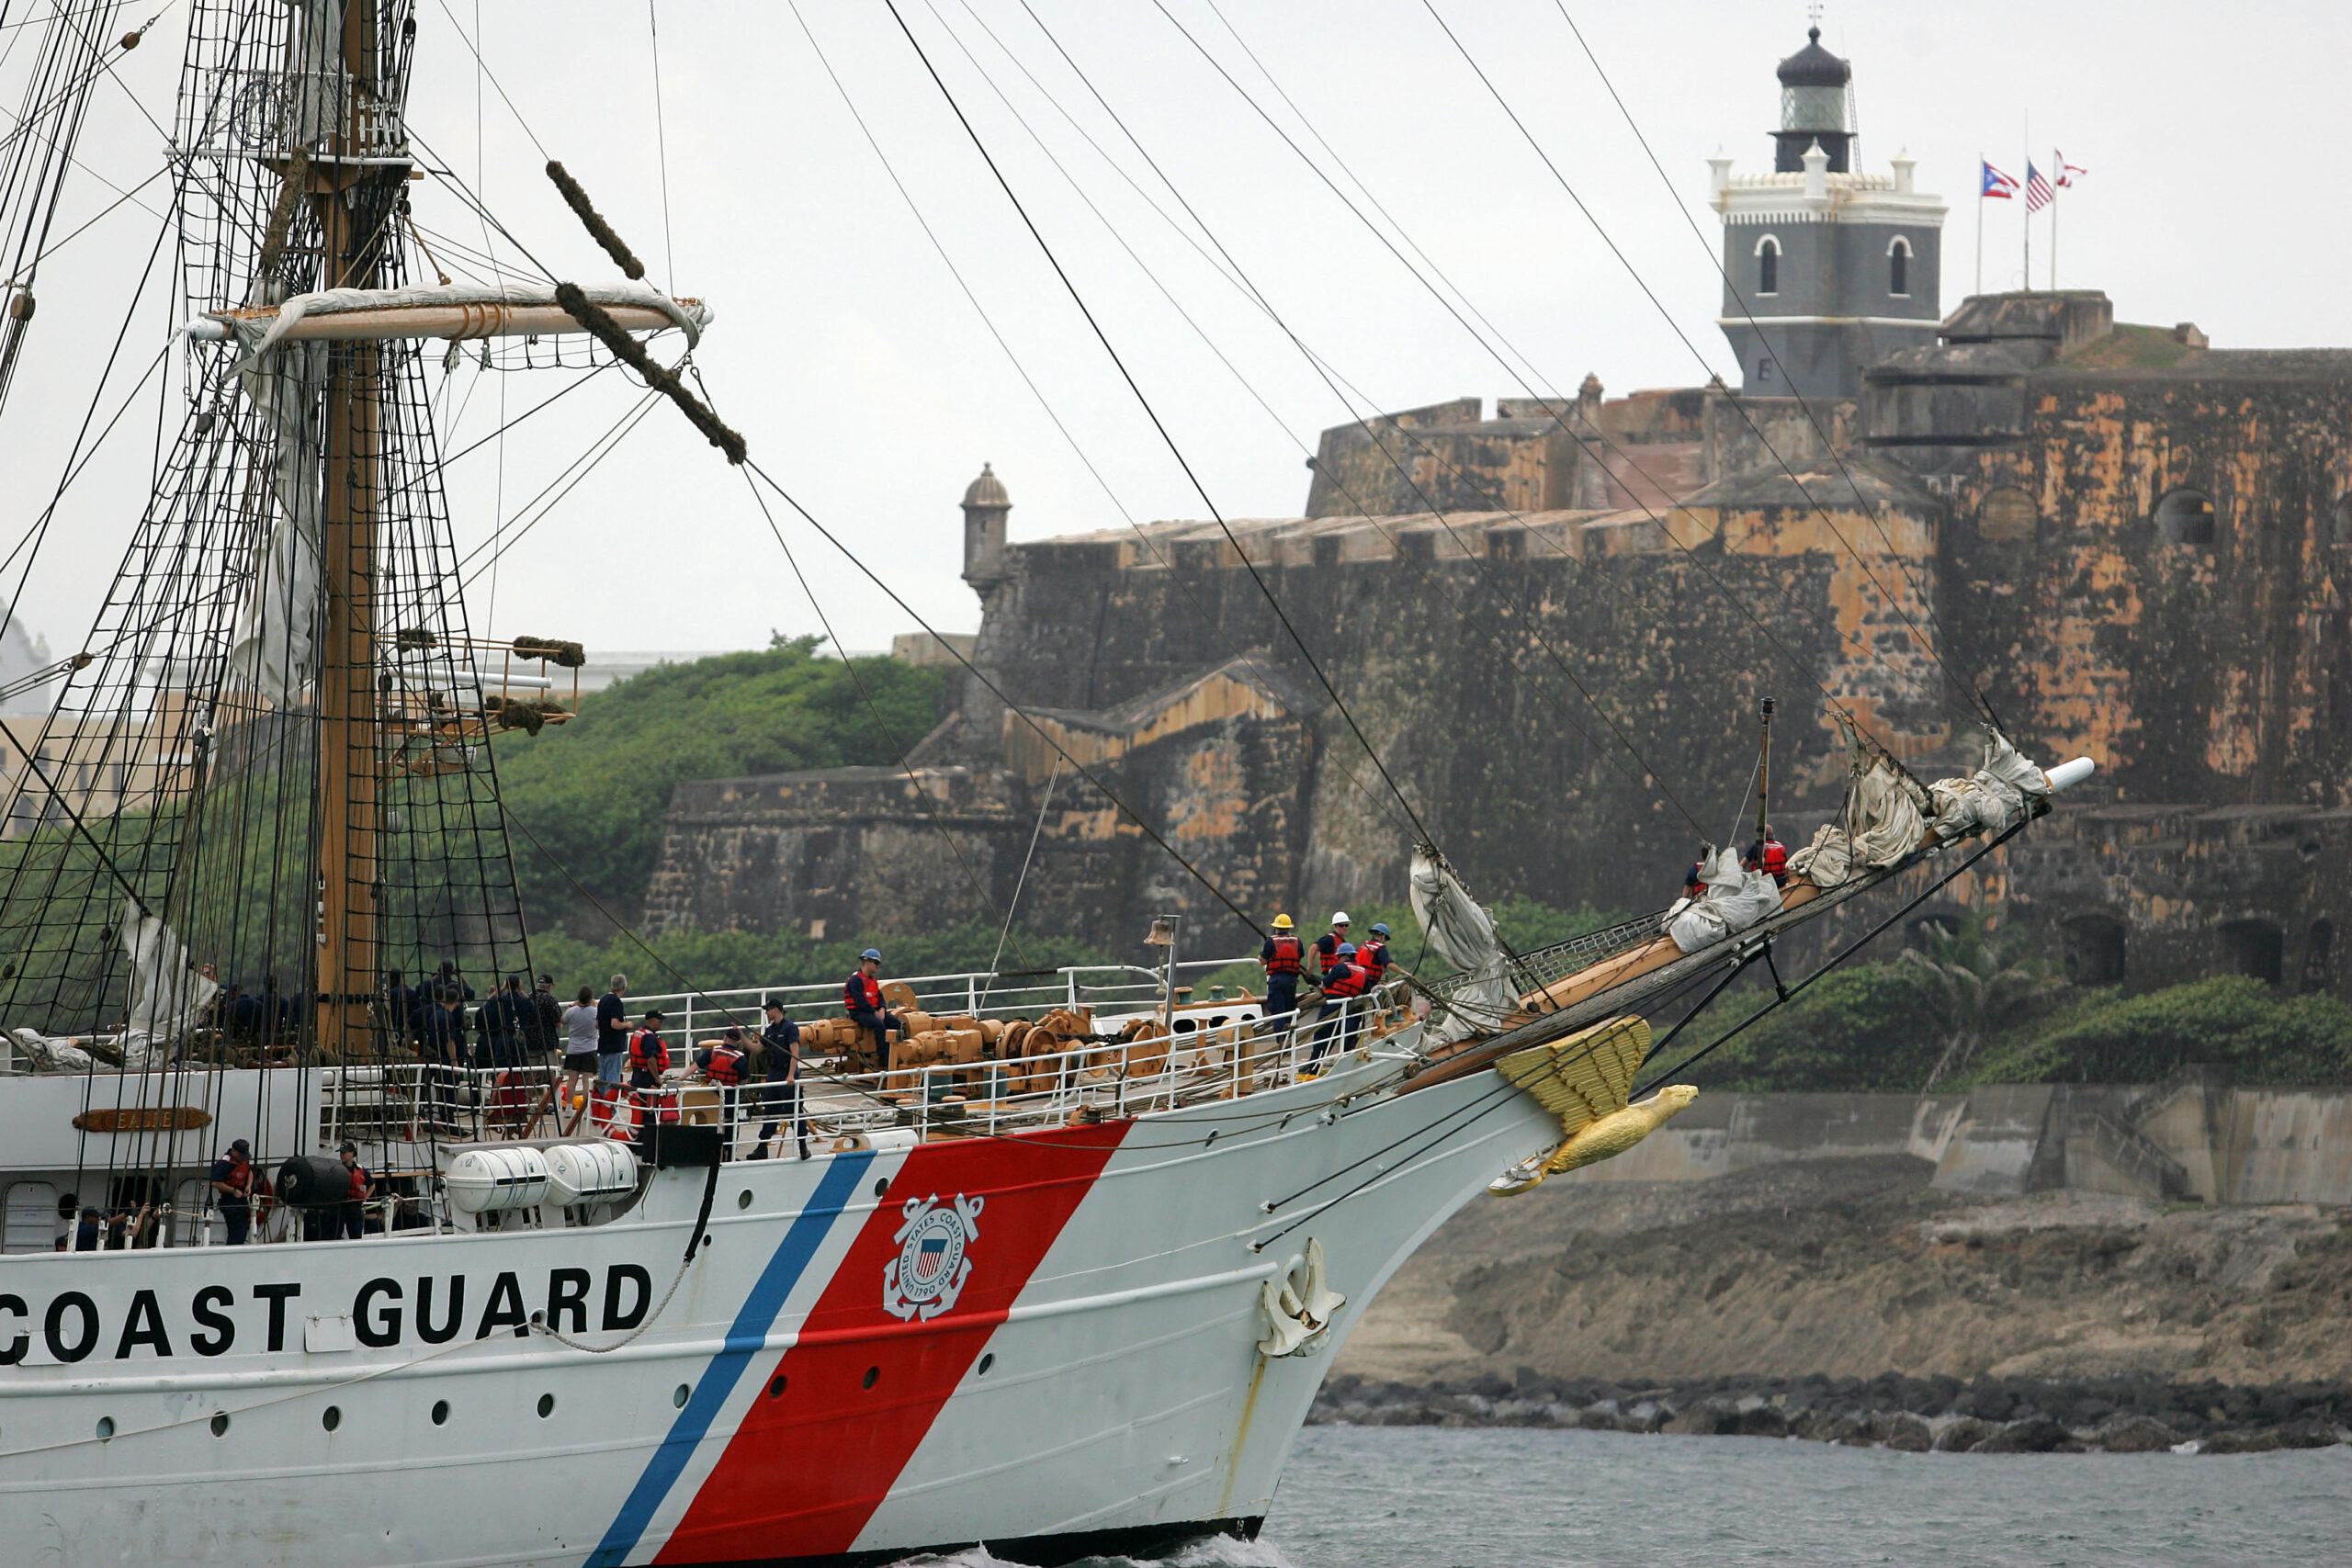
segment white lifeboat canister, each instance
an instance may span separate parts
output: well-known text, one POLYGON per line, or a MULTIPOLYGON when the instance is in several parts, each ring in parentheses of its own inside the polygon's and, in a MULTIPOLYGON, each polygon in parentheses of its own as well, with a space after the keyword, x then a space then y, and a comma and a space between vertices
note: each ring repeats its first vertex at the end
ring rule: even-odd
POLYGON ((599 1138, 553 1145, 543 1151, 549 1177, 545 1200, 561 1207, 616 1200, 634 1192, 639 1181, 639 1163, 631 1146, 611 1139, 599 1138))
POLYGON ((551 1175, 546 1156, 534 1147, 469 1149, 454 1157, 445 1179, 452 1201, 459 1210, 470 1213, 504 1212, 537 1206, 548 1199, 551 1175))

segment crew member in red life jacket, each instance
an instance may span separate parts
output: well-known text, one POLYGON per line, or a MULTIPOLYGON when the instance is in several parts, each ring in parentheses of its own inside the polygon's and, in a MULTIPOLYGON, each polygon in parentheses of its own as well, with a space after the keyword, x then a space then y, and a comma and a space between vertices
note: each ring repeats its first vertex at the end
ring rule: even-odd
POLYGON ((693 1060, 707 1080, 719 1089, 723 1146, 731 1153, 738 1104, 738 1087, 745 1077, 746 1057, 741 1029, 730 1025, 707 1047, 695 1053, 693 1060))
POLYGON ((1355 960, 1358 965, 1368 971, 1367 991, 1376 989, 1385 980, 1391 963, 1389 955, 1390 929, 1385 922, 1373 924, 1367 942, 1358 945, 1355 960))
POLYGON ((640 1027, 629 1036, 627 1052, 630 1088, 639 1091, 657 1089, 661 1087, 662 1075, 671 1065, 669 1053, 661 1032, 665 1015, 659 1010, 649 1010, 644 1013, 640 1027))
POLYGON ((1321 1059, 1336 1033, 1340 1052, 1351 1049, 1362 1023, 1362 1005, 1352 1000, 1363 996, 1369 982, 1369 971, 1355 962, 1358 951, 1352 943, 1341 942, 1322 978, 1323 1001, 1317 1014, 1316 1041, 1306 1071, 1311 1074, 1318 1071, 1321 1059), (1336 1025, 1328 1021, 1337 1014, 1340 1020, 1336 1025))
POLYGON ((888 1063, 887 1031, 903 1029, 899 1015, 884 1010, 879 973, 883 957, 877 949, 868 948, 861 955, 858 966, 845 980, 842 1004, 849 1018, 863 1031, 871 1033, 874 1043, 871 1064, 876 1069, 888 1063))
POLYGON ((228 1153, 214 1163, 209 1180, 213 1201, 226 1224, 226 1245, 243 1245, 247 1242, 251 1220, 251 1201, 256 1186, 249 1143, 241 1137, 231 1144, 228 1153))
POLYGON ((1761 870, 1771 875, 1779 886, 1784 886, 1787 879, 1789 852, 1768 824, 1761 839, 1751 843, 1747 852, 1748 869, 1761 870))
POLYGON ((1261 946, 1261 960, 1266 974, 1266 996, 1262 1017, 1288 1028, 1296 1008, 1296 986, 1304 966, 1306 945, 1295 933, 1293 919, 1285 913, 1277 913, 1272 922, 1272 933, 1261 946))
POLYGON ((1317 939, 1314 944, 1316 977, 1319 985, 1336 958, 1340 948, 1350 943, 1350 917, 1346 911, 1340 910, 1331 915, 1330 931, 1317 939))
POLYGON ((365 1201, 368 1196, 371 1179, 368 1171, 358 1163, 356 1144, 346 1140, 340 1145, 339 1154, 349 1181, 346 1200, 339 1206, 336 1238, 360 1239, 365 1234, 365 1201))

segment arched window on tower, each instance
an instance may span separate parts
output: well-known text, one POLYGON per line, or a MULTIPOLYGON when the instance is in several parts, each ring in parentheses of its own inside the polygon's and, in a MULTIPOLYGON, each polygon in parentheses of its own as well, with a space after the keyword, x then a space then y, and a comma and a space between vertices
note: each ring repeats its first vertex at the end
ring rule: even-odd
POLYGON ((1888 250, 1888 291, 1890 296, 1901 298, 1909 296, 1908 269, 1912 254, 1911 245, 1905 237, 1896 236, 1890 243, 1888 250))
POLYGON ((1758 262, 1758 278, 1757 292, 1760 295, 1774 295, 1778 293, 1778 275, 1781 246, 1774 236, 1767 235, 1758 242, 1755 253, 1758 262))

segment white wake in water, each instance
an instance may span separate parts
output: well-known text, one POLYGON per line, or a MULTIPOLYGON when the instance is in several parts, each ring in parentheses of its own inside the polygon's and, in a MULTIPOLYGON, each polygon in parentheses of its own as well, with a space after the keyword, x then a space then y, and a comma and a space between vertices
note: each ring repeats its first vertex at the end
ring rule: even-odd
MULTIPOLYGON (((1121 1556, 1083 1558, 1069 1568, 1297 1568, 1292 1560, 1267 1540, 1252 1542, 1221 1535, 1191 1542, 1170 1556, 1146 1562, 1121 1556)), ((982 1546, 950 1555, 923 1554, 900 1560, 890 1568, 1014 1568, 982 1546)))

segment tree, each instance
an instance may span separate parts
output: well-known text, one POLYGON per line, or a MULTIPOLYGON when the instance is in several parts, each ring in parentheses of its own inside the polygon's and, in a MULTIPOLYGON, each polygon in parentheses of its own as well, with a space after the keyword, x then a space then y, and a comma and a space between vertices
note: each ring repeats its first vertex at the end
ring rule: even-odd
POLYGON ((519 835, 513 848, 526 908, 535 932, 564 924, 594 942, 609 932, 562 872, 625 919, 635 919, 661 850, 662 820, 673 786, 682 781, 764 774, 857 764, 891 766, 936 722, 939 676, 883 656, 845 660, 819 655, 820 637, 776 637, 769 649, 657 666, 584 700, 578 718, 533 737, 507 734, 497 741, 501 791, 506 808, 548 852, 544 857, 519 835))
POLYGON ((1927 948, 1904 950, 1894 968, 1913 989, 1940 1034, 1940 1052, 1922 1088, 1926 1091, 1949 1074, 1962 1071, 1984 1042, 2045 1009, 2065 983, 2044 960, 2032 953, 2024 932, 1997 931, 1985 914, 1972 911, 1956 927, 1936 922, 1925 927, 1927 948))

